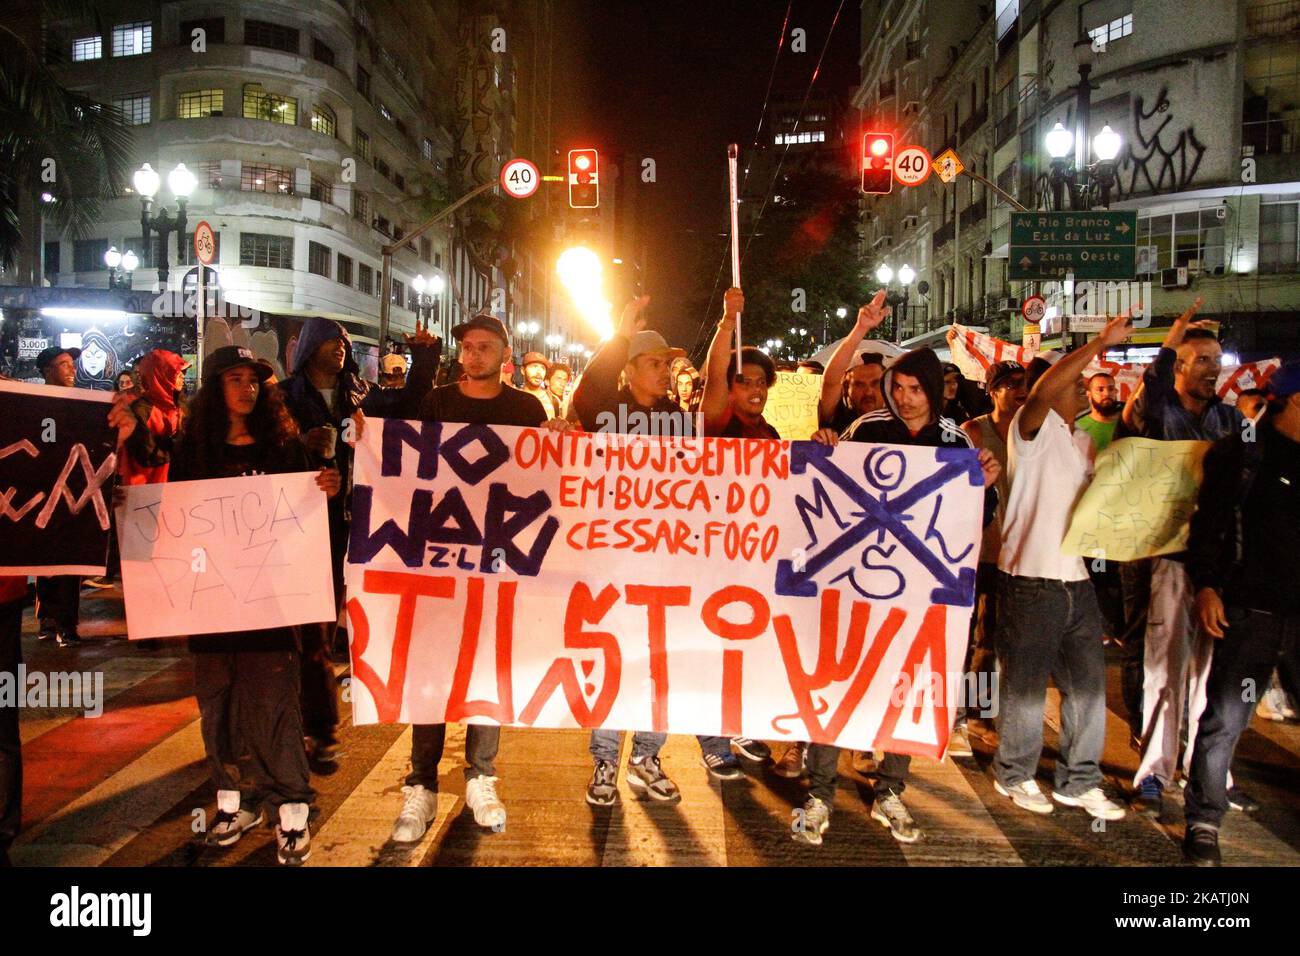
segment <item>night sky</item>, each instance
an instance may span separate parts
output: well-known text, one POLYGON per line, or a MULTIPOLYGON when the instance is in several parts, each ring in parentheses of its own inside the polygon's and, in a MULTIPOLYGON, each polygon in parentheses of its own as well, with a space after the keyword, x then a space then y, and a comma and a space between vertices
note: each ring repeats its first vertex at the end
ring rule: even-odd
MULTIPOLYGON (((611 154, 624 153, 633 174, 639 174, 641 157, 655 158, 658 182, 645 185, 639 199, 640 229, 645 246, 645 286, 652 298, 650 321, 674 343, 690 348, 705 312, 688 301, 693 286, 711 287, 727 248, 726 144, 739 142, 743 158, 754 137, 787 6, 786 0, 712 0, 641 2, 571 2, 582 28, 572 39, 577 75, 586 77, 573 101, 556 110, 557 146, 589 139, 611 154)), ((804 28, 808 52, 792 54, 788 30, 772 94, 802 100, 839 4, 838 0, 793 0, 789 29, 804 28)), ((833 90, 845 98, 858 79, 859 3, 845 0, 813 93, 833 90)), ((729 284, 729 267, 718 290, 729 284)))

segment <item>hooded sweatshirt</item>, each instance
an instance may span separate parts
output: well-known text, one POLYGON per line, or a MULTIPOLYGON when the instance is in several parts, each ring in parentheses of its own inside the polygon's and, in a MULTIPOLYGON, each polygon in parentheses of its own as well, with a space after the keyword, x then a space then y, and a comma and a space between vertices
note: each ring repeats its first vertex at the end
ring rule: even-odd
POLYGON ((179 393, 175 386, 177 375, 185 366, 185 361, 176 353, 156 348, 145 355, 135 366, 143 396, 132 403, 131 408, 138 421, 137 427, 124 444, 124 454, 119 455, 118 474, 123 485, 134 485, 167 482, 174 438, 180 430, 181 412, 178 402, 179 393))

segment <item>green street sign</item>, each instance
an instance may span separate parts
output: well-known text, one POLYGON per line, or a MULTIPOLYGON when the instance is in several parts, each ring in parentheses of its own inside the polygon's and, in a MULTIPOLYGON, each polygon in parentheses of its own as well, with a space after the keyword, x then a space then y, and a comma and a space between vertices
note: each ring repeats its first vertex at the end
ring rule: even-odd
POLYGON ((1063 279, 1070 272, 1076 280, 1134 280, 1136 273, 1136 211, 1090 211, 1011 212, 1008 277, 1012 281, 1063 279))

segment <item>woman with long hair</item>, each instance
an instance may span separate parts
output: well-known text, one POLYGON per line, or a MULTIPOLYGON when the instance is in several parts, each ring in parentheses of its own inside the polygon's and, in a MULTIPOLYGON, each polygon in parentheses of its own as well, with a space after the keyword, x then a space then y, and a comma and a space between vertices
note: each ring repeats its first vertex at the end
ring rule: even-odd
MULTIPOLYGON (((217 790, 217 813, 208 829, 208 842, 225 847, 239 841, 242 833, 264 822, 264 804, 279 813, 275 832, 279 862, 292 865, 304 862, 310 854, 309 807, 315 795, 310 785, 299 699, 299 628, 286 626, 223 634, 194 635, 188 642, 195 655, 195 683, 205 750, 217 790)), ((218 349, 207 358, 203 384, 191 405, 190 416, 172 457, 168 480, 178 481, 313 471, 279 388, 266 386, 274 368, 245 347, 230 346, 218 349)), ((316 483, 329 498, 339 493, 341 482, 337 469, 321 468, 316 483)))

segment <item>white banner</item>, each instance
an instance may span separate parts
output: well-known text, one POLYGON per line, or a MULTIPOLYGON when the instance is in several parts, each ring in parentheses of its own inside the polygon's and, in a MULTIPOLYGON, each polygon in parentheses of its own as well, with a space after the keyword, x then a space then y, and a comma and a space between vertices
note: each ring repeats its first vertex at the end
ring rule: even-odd
POLYGON ((129 639, 235 632, 333 620, 335 616, 326 497, 316 484, 315 472, 127 486, 125 503, 116 510, 129 639))
POLYGON ((961 683, 981 530, 983 480, 973 450, 842 444, 833 450, 811 442, 652 438, 386 420, 357 444, 352 526, 347 572, 356 723, 469 721, 523 726, 604 728, 832 742, 861 749, 877 747, 937 757, 943 753, 961 683))

